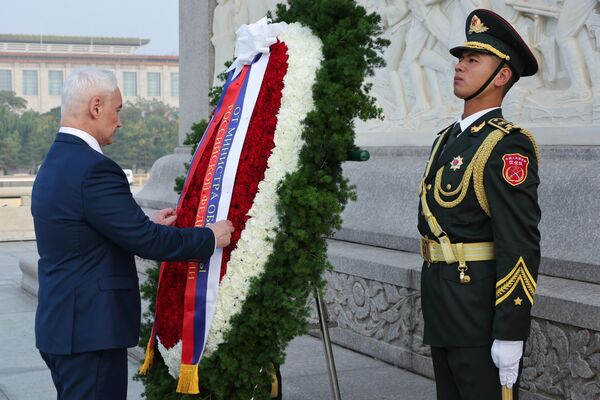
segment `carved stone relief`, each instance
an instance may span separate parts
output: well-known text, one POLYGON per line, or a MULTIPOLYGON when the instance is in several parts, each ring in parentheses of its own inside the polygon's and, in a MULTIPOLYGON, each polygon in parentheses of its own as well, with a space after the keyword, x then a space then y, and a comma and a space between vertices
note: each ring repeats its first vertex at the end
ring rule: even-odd
MULTIPOLYGON (((505 114, 522 124, 546 125, 587 126, 600 124, 600 0, 358 0, 367 10, 381 14, 384 36, 392 42, 384 55, 388 66, 377 71, 372 80, 374 94, 385 115, 385 121, 373 121, 358 125, 361 131, 413 131, 420 128, 434 126, 439 127, 457 117, 462 110, 462 103, 454 97, 452 90, 453 67, 456 60, 448 53, 448 49, 465 41, 464 26, 466 15, 475 8, 484 7, 496 11, 513 24, 537 56, 541 71, 534 77, 524 78, 510 91, 504 104, 505 114)), ((222 71, 224 62, 232 58, 235 30, 243 23, 255 22, 276 6, 277 0, 219 0, 214 15, 212 43, 215 47, 215 71, 222 71)))
POLYGON ((550 399, 562 399, 581 400, 600 399, 600 332, 596 332, 541 320, 532 320, 531 334, 527 344, 522 375, 521 387, 531 392, 544 394, 550 399))
POLYGON ((242 25, 256 22, 265 16, 269 10, 274 11, 277 4, 283 2, 276 0, 217 0, 217 5, 215 8, 213 16, 213 30, 211 41, 215 49, 215 74, 213 78, 213 85, 217 80, 217 76, 225 70, 224 64, 228 61, 232 61, 234 57, 235 39, 235 31, 242 25))
POLYGON ((328 282, 327 289, 324 295, 324 300, 327 305, 330 319, 336 321, 339 328, 348 329, 360 335, 372 338, 407 349, 415 353, 423 355, 429 355, 429 348, 422 343, 423 329, 423 323, 421 315, 420 295, 418 291, 344 274, 328 272, 326 276, 328 282))
MULTIPOLYGON (((327 284, 324 296, 330 320, 337 322, 338 328, 349 330, 357 334, 403 348, 419 355, 430 356, 429 347, 422 344, 423 324, 420 303, 420 291, 366 279, 334 271, 325 273, 327 284)), ((544 396, 549 399, 589 400, 600 399, 600 332, 590 331, 545 320, 533 319, 530 337, 527 342, 521 381, 521 388, 544 396)), ((313 305, 312 317, 314 322, 316 312, 313 305)))
POLYGON ((382 15, 384 35, 393 42, 385 56, 388 65, 374 76, 374 93, 387 118, 383 123, 370 123, 362 128, 377 130, 388 128, 416 129, 425 121, 429 124, 436 119, 438 126, 455 118, 461 111, 461 102, 452 94, 452 80, 454 60, 448 53, 449 48, 464 42, 464 21, 469 12, 478 7, 490 8, 503 16, 513 24, 535 53, 541 69, 535 77, 525 78, 510 91, 504 106, 507 115, 523 123, 585 125, 600 123, 600 40, 597 35, 600 28, 600 8, 598 0, 442 0, 425 2, 408 0, 362 0, 363 5, 371 11, 376 11, 382 15), (416 50, 412 44, 416 38, 421 39, 416 50))

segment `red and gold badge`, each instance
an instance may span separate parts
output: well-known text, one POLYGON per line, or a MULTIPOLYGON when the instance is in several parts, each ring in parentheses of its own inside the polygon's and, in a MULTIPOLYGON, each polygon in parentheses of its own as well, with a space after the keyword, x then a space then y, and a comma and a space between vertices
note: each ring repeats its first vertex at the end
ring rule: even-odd
POLYGON ((517 186, 525 181, 527 177, 527 171, 529 162, 529 158, 517 153, 511 154, 506 154, 502 157, 504 164, 502 174, 506 182, 513 186, 517 186))
POLYGON ((473 15, 470 25, 469 34, 476 33, 481 33, 485 32, 489 29, 481 20, 477 15, 473 15))

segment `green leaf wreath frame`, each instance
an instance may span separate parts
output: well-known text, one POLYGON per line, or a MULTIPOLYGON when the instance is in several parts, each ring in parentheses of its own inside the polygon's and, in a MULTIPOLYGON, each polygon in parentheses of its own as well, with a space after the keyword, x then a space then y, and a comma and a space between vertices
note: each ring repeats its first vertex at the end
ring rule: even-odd
MULTIPOLYGON (((388 41, 381 38, 380 17, 374 13, 369 14, 353 0, 289 0, 287 5, 277 5, 276 21, 297 22, 309 27, 323 43, 323 60, 313 87, 314 110, 309 113, 303 123, 303 137, 305 144, 300 152, 300 170, 287 176, 278 190, 279 199, 277 210, 281 223, 274 242, 274 250, 267 262, 264 274, 252 284, 249 295, 241 311, 232 321, 232 327, 217 351, 202 360, 200 366, 201 393, 197 395, 182 395, 175 392, 177 381, 170 376, 158 353, 148 375, 139 377, 145 386, 144 396, 151 400, 190 399, 230 400, 269 399, 270 369, 273 363, 282 364, 285 358, 285 349, 292 338, 307 332, 307 299, 313 287, 323 288, 322 273, 329 265, 325 238, 341 227, 341 214, 347 202, 355 197, 354 189, 343 176, 341 166, 354 146, 354 119, 359 118, 364 120, 381 117, 381 111, 376 105, 365 78, 384 65, 381 54, 388 41)), ((145 348, 151 331, 158 277, 158 266, 149 270, 148 280, 142 287, 143 297, 150 301, 149 311, 145 315, 140 345, 145 348)), ((207 124, 202 122, 193 126, 186 144, 196 145, 207 124)))

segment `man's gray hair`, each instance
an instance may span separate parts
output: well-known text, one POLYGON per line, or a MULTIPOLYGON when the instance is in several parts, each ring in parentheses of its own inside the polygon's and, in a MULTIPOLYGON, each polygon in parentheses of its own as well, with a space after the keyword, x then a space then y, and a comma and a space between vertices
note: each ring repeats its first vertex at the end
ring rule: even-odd
POLYGON ((64 117, 72 114, 78 110, 76 103, 87 103, 92 96, 97 95, 112 94, 118 89, 117 80, 114 74, 110 71, 94 68, 86 68, 73 71, 66 79, 63 85, 61 100, 61 116, 64 117))

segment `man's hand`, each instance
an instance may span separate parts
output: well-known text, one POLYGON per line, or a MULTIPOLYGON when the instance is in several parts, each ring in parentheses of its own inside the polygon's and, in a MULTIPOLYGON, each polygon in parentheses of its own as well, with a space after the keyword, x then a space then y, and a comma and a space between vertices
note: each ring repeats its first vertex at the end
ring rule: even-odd
POLYGON ((207 225, 213 232, 215 236, 216 242, 216 247, 220 248, 225 247, 229 245, 231 240, 231 235, 234 230, 232 222, 228 220, 222 220, 215 223, 207 225))
POLYGON ((173 226, 176 220, 177 216, 175 211, 171 208, 167 208, 160 210, 156 211, 150 218, 152 222, 163 225, 169 226, 173 226))
POLYGON ((523 353, 523 341, 509 341, 496 339, 493 343, 491 351, 492 360, 499 370, 500 385, 507 386, 510 390, 516 382, 518 375, 519 363, 523 353))

